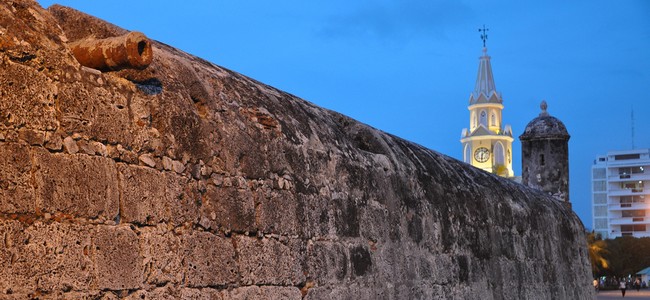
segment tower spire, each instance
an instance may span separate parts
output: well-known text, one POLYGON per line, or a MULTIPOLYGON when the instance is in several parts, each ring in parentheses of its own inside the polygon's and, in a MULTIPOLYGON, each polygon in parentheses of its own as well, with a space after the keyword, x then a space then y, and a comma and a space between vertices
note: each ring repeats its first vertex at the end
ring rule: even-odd
POLYGON ((480 60, 477 78, 474 90, 470 99, 470 105, 485 101, 492 102, 501 103, 500 95, 492 98, 493 94, 498 94, 495 85, 490 62, 490 57, 487 53, 486 42, 488 38, 487 31, 490 30, 483 25, 483 28, 478 29, 481 34, 481 38, 483 42, 483 48, 482 50, 483 54, 480 58, 480 60), (486 99, 479 99, 483 96, 486 99))
POLYGON ((479 28, 478 31, 482 33, 481 34, 480 36, 483 42, 483 47, 486 48, 486 42, 488 38, 487 31, 489 31, 489 29, 484 26, 486 25, 483 25, 483 29, 479 28))
POLYGON ((464 128, 461 133, 461 142, 463 146, 463 160, 467 163, 491 173, 506 177, 513 177, 514 173, 512 169, 512 129, 509 125, 503 124, 502 111, 504 107, 501 96, 496 89, 490 61, 490 57, 487 53, 486 43, 488 38, 487 29, 484 24, 479 30, 483 45, 482 54, 479 58, 478 72, 474 89, 469 98, 469 128, 464 128))

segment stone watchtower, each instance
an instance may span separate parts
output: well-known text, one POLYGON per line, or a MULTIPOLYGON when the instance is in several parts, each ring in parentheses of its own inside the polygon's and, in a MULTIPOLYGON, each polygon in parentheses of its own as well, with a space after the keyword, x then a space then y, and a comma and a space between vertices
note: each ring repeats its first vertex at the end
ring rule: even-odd
POLYGON ((546 101, 542 101, 540 106, 542 110, 538 117, 529 122, 525 129, 523 134, 519 137, 522 145, 522 184, 538 189, 551 195, 561 201, 569 203, 569 171, 568 142, 570 137, 564 124, 558 119, 548 114, 546 101))

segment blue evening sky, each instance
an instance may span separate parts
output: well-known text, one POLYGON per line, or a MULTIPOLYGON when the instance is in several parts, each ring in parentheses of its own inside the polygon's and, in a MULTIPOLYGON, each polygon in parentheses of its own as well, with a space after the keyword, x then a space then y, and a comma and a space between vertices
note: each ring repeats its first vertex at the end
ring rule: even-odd
POLYGON ((101 18, 129 30, 141 31, 150 37, 303 98, 320 106, 340 112, 384 131, 397 135, 458 159, 462 159, 460 131, 469 125, 468 98, 474 86, 482 44, 478 30, 484 24, 489 28, 487 44, 497 89, 504 98, 504 123, 512 125, 515 136, 513 155, 515 175, 521 175, 520 135, 528 122, 538 115, 540 100, 547 100, 549 113, 563 121, 570 132, 570 197, 573 207, 588 229, 592 228, 590 168, 596 156, 610 151, 632 149, 631 113, 634 109, 636 148, 650 148, 650 1, 640 0, 536 1, 376 0, 342 1, 267 0, 233 1, 214 0, 192 1, 135 1, 39 0, 43 7, 59 3, 101 18))

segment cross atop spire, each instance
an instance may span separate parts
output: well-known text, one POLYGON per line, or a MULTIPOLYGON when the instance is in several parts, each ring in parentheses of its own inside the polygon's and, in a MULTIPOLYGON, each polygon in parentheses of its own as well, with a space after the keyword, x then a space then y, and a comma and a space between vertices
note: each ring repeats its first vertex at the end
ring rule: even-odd
POLYGON ((484 25, 483 24, 483 29, 479 28, 478 31, 481 32, 481 36, 480 36, 483 42, 483 46, 485 49, 486 45, 486 42, 488 38, 487 31, 489 31, 489 29, 484 27, 486 26, 484 25))

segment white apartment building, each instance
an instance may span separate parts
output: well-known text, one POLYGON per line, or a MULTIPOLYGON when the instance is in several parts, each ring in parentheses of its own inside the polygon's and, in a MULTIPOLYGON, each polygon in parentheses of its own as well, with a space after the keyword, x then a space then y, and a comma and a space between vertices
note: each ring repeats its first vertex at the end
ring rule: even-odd
POLYGON ((603 238, 614 238, 622 236, 650 237, 650 149, 636 149, 634 150, 608 152, 606 156, 598 156, 592 167, 592 212, 594 231, 601 234, 603 238))

